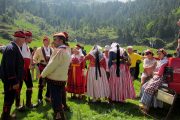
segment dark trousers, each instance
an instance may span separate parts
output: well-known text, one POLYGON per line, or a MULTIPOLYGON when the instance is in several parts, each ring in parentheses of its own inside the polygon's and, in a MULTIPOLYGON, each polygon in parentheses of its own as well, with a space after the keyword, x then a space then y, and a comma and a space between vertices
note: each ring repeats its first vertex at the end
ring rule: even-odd
POLYGON ((64 100, 63 101, 64 97, 63 95, 65 88, 65 82, 60 83, 60 84, 56 82, 55 83, 52 81, 49 82, 49 80, 47 84, 49 84, 51 97, 52 103, 52 105, 54 112, 58 112, 64 110, 62 108, 62 104, 64 100))
POLYGON ((50 98, 50 89, 49 84, 47 84, 47 88, 46 95, 47 98, 50 98))
POLYGON ((16 95, 17 92, 14 90, 5 90, 4 97, 4 101, 3 108, 2 117, 1 115, 2 118, 0 119, 5 120, 9 119, 11 108, 14 102, 16 95))
MULTIPOLYGON (((42 97, 43 91, 43 89, 45 85, 46 81, 43 81, 46 79, 40 78, 39 81, 39 86, 38 95, 38 99, 42 100, 43 96, 42 97)), ((48 84, 47 83, 46 97, 49 98, 50 98, 50 88, 48 84)), ((40 73, 40 75, 45 67, 45 64, 43 67, 42 66, 40 70, 40 65, 38 65, 40 73), (43 69, 42 70, 42 68, 43 68, 43 69)))
POLYGON ((130 73, 133 78, 135 78, 135 75, 136 69, 137 68, 134 67, 130 68, 130 73))
MULTIPOLYGON (((38 95, 38 99, 42 100, 43 96, 42 97, 43 91, 43 89, 45 85, 46 81, 45 79, 40 78, 39 81, 39 88, 38 95), (44 80, 45 80, 45 81, 44 82, 44 80)), ((49 84, 47 84, 46 97, 49 98, 50 98, 50 89, 49 84)))
POLYGON ((25 82, 27 88, 32 88, 33 86, 32 77, 31 76, 30 69, 28 69, 24 79, 25 80, 21 81, 20 82, 20 90, 22 87, 23 81, 25 82))
MULTIPOLYGON (((30 71, 30 70, 29 68, 26 72, 24 79, 23 81, 22 79, 19 83, 19 91, 16 96, 16 107, 20 106, 20 93, 22 88, 23 82, 24 81, 28 90, 26 91, 33 91, 29 89, 32 89, 33 85, 32 79, 30 71)), ((27 102, 27 97, 26 100, 27 102)))
POLYGON ((65 106, 63 107, 68 107, 66 101, 66 92, 65 85, 61 87, 63 87, 62 100, 62 104, 65 106))
POLYGON ((138 62, 136 63, 135 72, 135 76, 134 74, 135 79, 139 79, 138 78, 140 71, 140 63, 138 62))

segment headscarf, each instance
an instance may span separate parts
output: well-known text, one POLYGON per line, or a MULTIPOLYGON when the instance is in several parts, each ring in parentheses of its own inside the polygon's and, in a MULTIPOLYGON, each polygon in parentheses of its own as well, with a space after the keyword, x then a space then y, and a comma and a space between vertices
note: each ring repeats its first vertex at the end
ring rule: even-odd
POLYGON ((118 43, 115 42, 111 44, 111 47, 110 52, 113 51, 115 53, 117 53, 117 44, 119 47, 120 53, 119 53, 121 57, 124 53, 125 51, 126 50, 121 47, 120 46, 118 43))
POLYGON ((95 71, 96 79, 97 81, 98 73, 98 71, 101 78, 100 62, 100 61, 103 56, 102 52, 99 50, 102 49, 99 45, 95 45, 93 49, 93 50, 89 53, 95 57, 95 71))

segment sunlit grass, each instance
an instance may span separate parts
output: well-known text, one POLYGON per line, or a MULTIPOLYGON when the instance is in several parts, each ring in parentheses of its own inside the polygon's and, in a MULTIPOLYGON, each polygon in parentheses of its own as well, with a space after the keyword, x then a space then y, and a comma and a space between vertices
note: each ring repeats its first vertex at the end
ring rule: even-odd
MULTIPOLYGON (((131 100, 127 100, 125 104, 122 104, 118 103, 113 105, 109 105, 107 102, 103 101, 102 103, 90 104, 86 101, 89 99, 83 100, 76 100, 70 99, 70 94, 68 94, 67 101, 68 104, 71 108, 71 112, 66 112, 67 120, 152 120, 155 118, 145 116, 138 110, 139 99, 131 100)), ((47 105, 45 101, 44 102, 43 106, 37 108, 32 110, 27 111, 23 113, 22 113, 15 111, 17 114, 17 119, 20 120, 52 120, 53 118, 53 111, 51 107, 52 106, 48 104, 47 105)), ((38 82, 39 81, 34 80, 33 82, 34 86, 33 91, 33 95, 32 102, 35 103, 37 102, 38 82)), ((137 95, 139 95, 140 90, 140 79, 133 81, 134 87, 137 95)), ((21 93, 21 102, 26 100, 25 96, 26 90, 25 84, 24 83, 21 93)), ((43 41, 39 40, 38 41, 34 41, 29 45, 32 47, 36 46, 37 47, 41 46, 43 41)), ((160 114, 153 116, 159 119, 165 116, 167 111, 163 113, 159 112, 158 112, 156 113, 156 110, 154 112, 155 114, 159 113, 160 114)), ((0 94, 0 99, 1 97, 0 104, 0 111, 2 111, 3 101, 3 94, 0 94)), ((91 49, 93 47, 90 45, 85 45, 85 49, 88 53, 91 49)), ((140 51, 147 49, 146 47, 136 46, 134 48, 139 50, 140 51)), ((3 91, 3 85, 1 81, 0 83, 0 93, 4 92, 3 91)), ((176 113, 173 118, 175 118, 174 120, 178 120, 176 118, 180 118, 176 113)), ((70 42, 70 46, 72 47, 76 45, 76 43, 70 42)), ((141 63, 140 71, 142 72, 142 65, 141 63)), ((14 104, 12 110, 13 112, 15 109, 14 104)), ((45 91, 44 90, 43 96, 45 95, 45 91)), ((5 41, 3 43, 7 44, 5 41)), ((0 53, 0 57, 1 59, 1 55, 0 53)))

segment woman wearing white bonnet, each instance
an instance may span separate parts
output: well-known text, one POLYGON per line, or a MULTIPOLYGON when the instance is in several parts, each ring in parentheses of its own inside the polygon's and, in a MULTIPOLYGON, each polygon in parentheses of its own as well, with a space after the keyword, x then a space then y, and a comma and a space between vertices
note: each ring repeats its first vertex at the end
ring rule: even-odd
POLYGON ((110 88, 110 102, 125 102, 126 99, 131 99, 135 98, 135 92, 132 81, 131 76, 129 71, 129 67, 128 65, 129 59, 128 55, 125 50, 126 49, 121 48, 118 43, 112 43, 111 47, 112 47, 109 53, 109 63, 108 63, 110 71, 110 76, 109 80, 110 88))
POLYGON ((105 98, 109 97, 109 86, 105 70, 107 66, 106 65, 105 59, 100 49, 102 49, 103 48, 97 45, 93 47, 93 48, 90 52, 85 58, 85 60, 88 60, 90 62, 88 67, 87 76, 87 94, 88 96, 93 98, 93 102, 101 98, 105 98))

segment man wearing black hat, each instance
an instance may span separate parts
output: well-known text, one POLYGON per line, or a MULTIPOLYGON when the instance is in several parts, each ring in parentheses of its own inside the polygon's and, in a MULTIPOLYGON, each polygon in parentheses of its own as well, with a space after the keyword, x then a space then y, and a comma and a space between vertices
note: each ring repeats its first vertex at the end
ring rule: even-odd
POLYGON ((23 78, 23 73, 24 61, 22 56, 20 47, 22 47, 22 46, 25 41, 25 35, 23 31, 16 31, 13 36, 15 37, 13 41, 6 47, 3 53, 2 62, 1 60, 2 70, 2 78, 4 86, 4 98, 3 111, 1 117, 2 120, 7 120, 11 119, 10 113, 12 105, 14 101, 16 94, 19 90, 19 83, 23 78))
POLYGON ((48 83, 50 87, 51 96, 52 104, 53 109, 55 114, 54 113, 55 120, 65 120, 65 116, 64 114, 62 102, 63 100, 63 95, 65 86, 68 76, 68 70, 70 63, 71 55, 69 49, 66 45, 67 40, 65 35, 61 32, 61 33, 56 34, 52 37, 54 37, 54 42, 55 46, 59 49, 55 49, 46 67, 41 74, 42 78, 46 78, 48 83))

